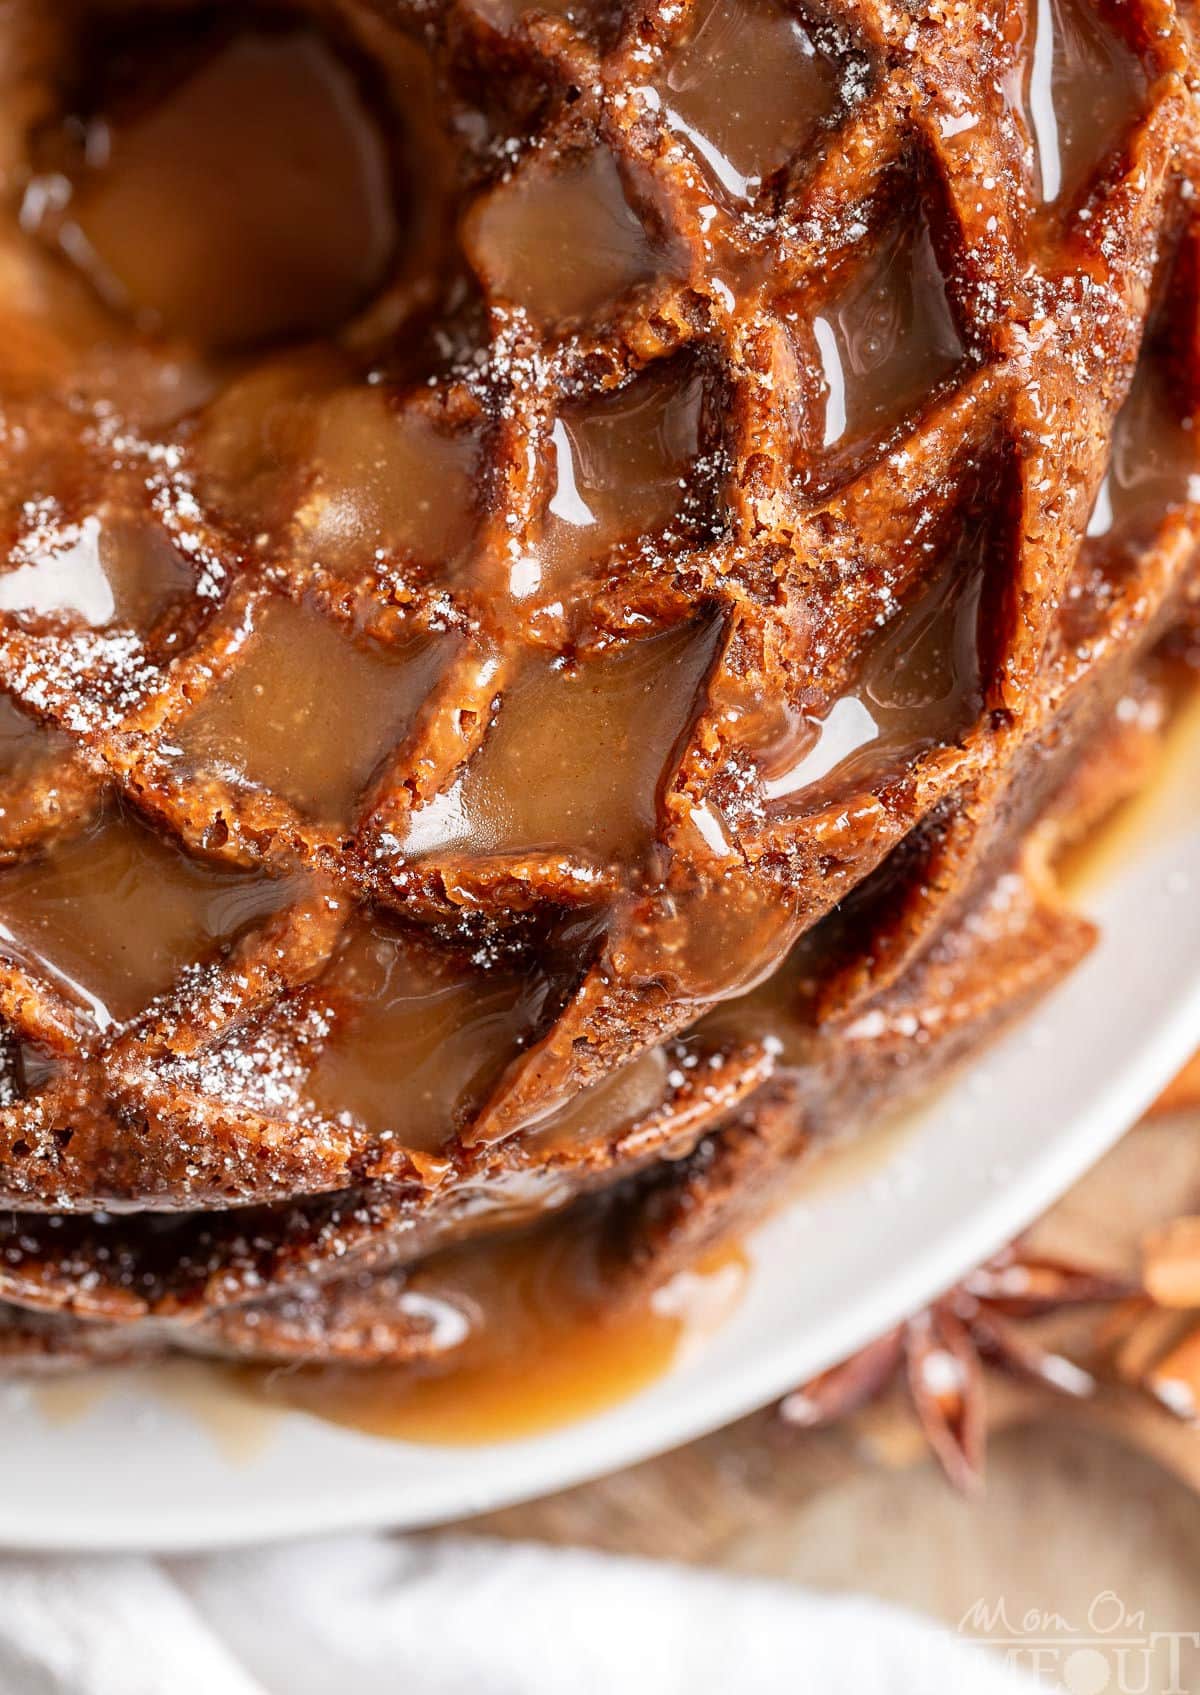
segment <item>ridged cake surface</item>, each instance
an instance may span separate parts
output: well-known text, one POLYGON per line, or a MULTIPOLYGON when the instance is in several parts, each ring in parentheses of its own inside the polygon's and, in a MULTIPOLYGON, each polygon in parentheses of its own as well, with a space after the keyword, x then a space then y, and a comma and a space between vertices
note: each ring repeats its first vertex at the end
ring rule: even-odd
POLYGON ((878 0, 565 3, 10 4, 0 9, 0 187, 0 1016, 0 1290, 14 1365, 182 1348, 269 1358, 401 1359, 447 1344, 433 1295, 459 1244, 572 1206, 595 1285, 613 1300, 757 1215, 808 1146, 921 1088, 1072 966, 1091 939, 1055 889, 1055 857, 1145 775, 1191 650, 1199 509, 1193 20, 1167 0, 878 0))

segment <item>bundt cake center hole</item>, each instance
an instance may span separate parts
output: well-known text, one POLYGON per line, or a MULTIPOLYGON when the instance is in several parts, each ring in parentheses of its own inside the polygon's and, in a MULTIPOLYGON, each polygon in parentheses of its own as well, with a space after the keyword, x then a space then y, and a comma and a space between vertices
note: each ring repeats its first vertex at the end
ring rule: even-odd
POLYGON ((167 12, 145 10, 88 22, 81 28, 58 114, 31 137, 32 173, 23 206, 24 227, 59 249, 109 305, 149 332, 181 336, 211 350, 239 349, 330 332, 365 306, 384 283, 400 245, 404 192, 392 139, 397 126, 354 50, 299 12, 211 5, 167 12))

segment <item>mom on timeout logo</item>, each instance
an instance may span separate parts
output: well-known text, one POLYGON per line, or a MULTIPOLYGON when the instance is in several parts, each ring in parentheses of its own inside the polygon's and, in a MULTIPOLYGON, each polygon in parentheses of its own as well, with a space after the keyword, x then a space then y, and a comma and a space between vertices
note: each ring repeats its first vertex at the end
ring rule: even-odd
POLYGON ((1067 1695, 1195 1695, 1200 1688, 1200 1631, 1159 1630, 1148 1626, 1144 1610, 1131 1609, 1114 1591, 1103 1591, 1093 1599, 1084 1618, 1073 1621, 1055 1612, 1031 1608, 1014 1617, 1003 1597, 994 1602, 976 1600, 959 1621, 958 1633, 989 1647, 1031 1680, 1033 1686, 1067 1695))

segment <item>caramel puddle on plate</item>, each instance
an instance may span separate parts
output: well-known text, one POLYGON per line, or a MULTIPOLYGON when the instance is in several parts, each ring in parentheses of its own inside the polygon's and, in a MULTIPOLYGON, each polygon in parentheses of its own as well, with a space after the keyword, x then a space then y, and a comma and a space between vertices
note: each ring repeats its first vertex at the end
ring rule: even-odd
POLYGON ((1054 868, 1058 884, 1065 898, 1085 904, 1100 886, 1145 854, 1149 848, 1200 825, 1200 798, 1193 778, 1200 769, 1200 686, 1192 682, 1176 701, 1152 775, 1136 794, 1118 805, 1108 820, 1082 842, 1065 853, 1054 868))
POLYGON ((544 1245, 551 1232, 532 1231, 533 1252, 525 1241, 489 1249, 497 1305, 481 1338, 461 1360, 396 1367, 237 1368, 234 1374, 245 1393, 269 1406, 307 1414, 378 1437, 441 1446, 468 1446, 527 1438, 595 1415, 648 1387, 716 1329, 737 1303, 745 1284, 749 1262, 741 1247, 725 1248, 674 1277, 645 1302, 621 1311, 599 1314, 538 1286, 559 1249, 544 1245))
POLYGON ((589 1309, 580 1286, 568 1287, 554 1278, 578 1246, 543 1225, 505 1243, 448 1251, 427 1282, 454 1288, 462 1301, 476 1300, 480 1283, 488 1283, 491 1310, 478 1342, 465 1345, 462 1356, 424 1365, 260 1367, 181 1359, 129 1370, 104 1369, 33 1386, 34 1403, 48 1424, 66 1429, 78 1424, 112 1396, 138 1391, 180 1409, 201 1426, 226 1461, 249 1466, 266 1449, 288 1412, 302 1412, 324 1421, 386 1439, 444 1446, 467 1446, 521 1439, 580 1421, 634 1396, 704 1343, 738 1305, 751 1263, 740 1245, 723 1247, 668 1281, 647 1300, 610 1313, 589 1309))

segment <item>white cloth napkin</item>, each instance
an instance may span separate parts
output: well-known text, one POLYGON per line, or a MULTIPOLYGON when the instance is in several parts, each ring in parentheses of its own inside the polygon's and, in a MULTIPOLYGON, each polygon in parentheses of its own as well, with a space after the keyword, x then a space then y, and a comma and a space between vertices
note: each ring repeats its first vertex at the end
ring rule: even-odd
POLYGON ((0 1690, 5 1695, 451 1695, 822 1695, 1028 1695, 1032 1686, 973 1645, 904 1612, 866 1599, 830 1597, 661 1564, 477 1539, 351 1537, 200 1558, 0 1558, 0 1690))

